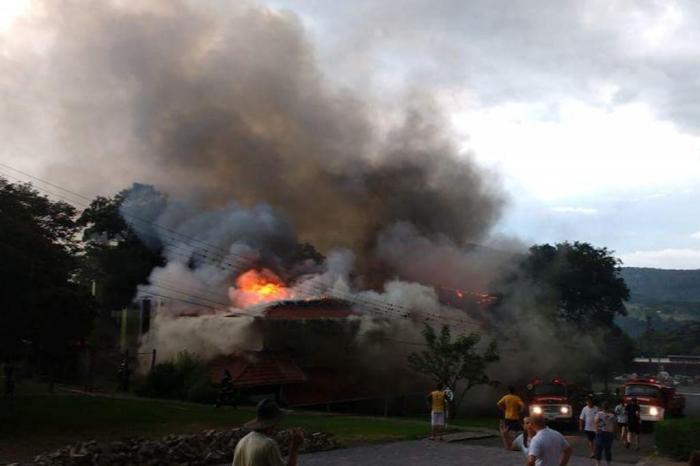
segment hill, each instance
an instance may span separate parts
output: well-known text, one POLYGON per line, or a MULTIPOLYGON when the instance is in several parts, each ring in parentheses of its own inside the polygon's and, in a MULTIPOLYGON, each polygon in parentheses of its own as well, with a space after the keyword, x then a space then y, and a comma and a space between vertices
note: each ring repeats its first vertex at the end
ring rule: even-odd
POLYGON ((700 321, 700 270, 672 270, 648 268, 626 267, 622 269, 621 274, 630 289, 630 299, 627 305, 628 316, 616 319, 617 323, 630 335, 634 337, 639 337, 645 332, 649 325, 656 330, 670 335, 687 327, 690 321, 700 321))
POLYGON ((624 267, 621 274, 631 291, 631 303, 641 304, 670 303, 700 303, 700 270, 672 270, 648 268, 624 267))

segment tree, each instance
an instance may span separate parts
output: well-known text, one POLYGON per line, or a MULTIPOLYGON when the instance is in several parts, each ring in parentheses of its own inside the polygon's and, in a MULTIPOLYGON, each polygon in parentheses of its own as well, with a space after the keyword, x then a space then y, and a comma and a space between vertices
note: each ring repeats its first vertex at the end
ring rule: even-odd
POLYGON ((86 248, 80 280, 87 285, 91 285, 94 280, 98 285, 98 298, 103 309, 109 311, 121 309, 132 302, 138 285, 145 284, 153 268, 164 263, 160 253, 162 246, 156 239, 147 245, 129 226, 120 213, 120 209, 129 191, 125 190, 112 197, 97 197, 82 213, 76 222, 83 228, 83 238, 86 248))
POLYGON ((431 326, 426 325, 422 333, 428 348, 418 353, 413 353, 408 356, 408 361, 411 368, 417 372, 429 376, 435 381, 451 388, 455 391, 454 409, 449 411, 456 413, 466 394, 470 389, 478 385, 494 384, 485 371, 489 364, 499 359, 496 343, 492 342, 480 353, 477 348, 481 339, 480 334, 458 335, 453 342, 450 329, 447 325, 442 326, 439 336, 431 326))
POLYGON ((554 246, 547 244, 533 246, 511 271, 506 274, 493 286, 500 296, 499 303, 492 314, 494 327, 500 331, 500 323, 505 321, 518 322, 510 334, 500 336, 520 347, 525 346, 532 335, 539 335, 541 329, 547 329, 547 334, 558 336, 553 343, 559 348, 576 347, 577 341, 596 342, 598 351, 592 351, 574 360, 562 358, 557 369, 558 373, 585 369, 607 381, 612 373, 628 366, 634 355, 634 345, 615 323, 615 317, 626 315, 625 302, 629 297, 630 292, 621 275, 620 262, 607 248, 597 248, 588 243, 580 242, 563 242, 554 246))
POLYGON ((44 365, 52 371, 63 358, 67 347, 82 341, 90 331, 94 309, 94 303, 88 289, 79 285, 74 279, 79 263, 77 255, 81 248, 77 238, 78 227, 74 220, 76 212, 73 207, 63 202, 55 202, 41 195, 28 184, 12 184, 0 178, 0 296, 0 359, 9 360, 19 358, 28 348, 34 352, 40 365, 44 365))
POLYGON ((505 276, 496 286, 504 302, 509 302, 508 298, 524 287, 531 293, 535 307, 551 316, 581 327, 613 326, 615 315, 626 315, 624 301, 629 299, 629 290, 620 274, 620 261, 606 248, 597 248, 586 242, 565 242, 552 246, 548 244, 533 246, 514 271, 505 276))

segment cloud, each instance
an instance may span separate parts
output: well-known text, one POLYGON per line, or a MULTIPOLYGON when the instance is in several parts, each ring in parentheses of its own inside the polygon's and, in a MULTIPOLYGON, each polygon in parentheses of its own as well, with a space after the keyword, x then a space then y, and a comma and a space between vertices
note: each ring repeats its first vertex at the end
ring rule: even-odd
POLYGON ((700 145, 700 108, 695 97, 700 93, 700 81, 694 78, 700 73, 700 3, 686 1, 648 2, 594 0, 576 3, 535 0, 511 4, 506 11, 490 0, 459 1, 391 0, 380 2, 361 0, 339 4, 314 0, 274 1, 301 13, 318 37, 323 65, 338 79, 387 98, 398 95, 403 87, 427 85, 442 90, 445 104, 450 107, 465 140, 465 151, 472 151, 479 161, 493 163, 512 181, 545 200, 631 190, 669 188, 695 184, 700 177, 697 155, 700 145))
POLYGON ((692 79, 698 72, 697 54, 700 49, 700 5, 692 1, 645 2, 596 0, 578 3, 535 0, 510 4, 506 10, 490 0, 461 1, 457 0, 389 0, 381 2, 362 0, 340 4, 315 0, 275 0, 274 4, 283 5, 301 13, 324 40, 327 62, 340 72, 352 70, 349 79, 369 79, 375 84, 401 82, 395 76, 408 74, 411 78, 445 86, 457 85, 469 89, 481 103, 488 105, 516 101, 557 102, 561 96, 580 96, 582 100, 608 105, 639 100, 651 102, 660 114, 700 131, 700 107, 688 104, 697 93, 700 83, 692 79), (363 69, 379 70, 379 74, 361 73, 363 69))
POLYGON ((690 237, 694 239, 700 239, 700 231, 698 231, 696 232, 691 234, 690 237))
POLYGON ((590 215, 594 215, 598 213, 598 210, 594 208, 581 207, 565 206, 559 206, 555 207, 551 207, 550 210, 557 213, 572 214, 590 215))
POLYGON ((677 249, 670 248, 666 249, 641 251, 636 251, 622 256, 621 258, 625 266, 646 267, 651 267, 669 269, 700 269, 700 249, 677 249))

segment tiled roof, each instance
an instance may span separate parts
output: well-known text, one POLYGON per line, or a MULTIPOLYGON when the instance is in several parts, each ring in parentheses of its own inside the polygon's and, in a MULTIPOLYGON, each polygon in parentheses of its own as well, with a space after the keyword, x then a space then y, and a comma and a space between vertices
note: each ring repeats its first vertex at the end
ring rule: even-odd
POLYGON ((220 358, 212 362, 210 369, 210 375, 213 380, 219 381, 223 375, 224 370, 229 370, 232 376, 234 387, 244 387, 278 385, 300 383, 306 381, 306 376, 289 355, 285 353, 269 352, 260 352, 256 353, 244 353, 234 356, 220 358))

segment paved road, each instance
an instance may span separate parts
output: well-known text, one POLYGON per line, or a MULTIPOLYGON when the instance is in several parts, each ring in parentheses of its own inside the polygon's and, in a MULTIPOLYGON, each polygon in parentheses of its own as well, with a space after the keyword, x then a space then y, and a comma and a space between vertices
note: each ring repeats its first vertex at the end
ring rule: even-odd
MULTIPOLYGON (((633 464, 637 463, 642 458, 648 456, 654 453, 655 449, 653 435, 650 433, 641 434, 640 441, 640 452, 633 449, 626 449, 620 441, 616 438, 613 444, 613 458, 620 463, 633 464)), ((581 432, 563 432, 568 442, 572 445, 575 456, 586 457, 589 453, 589 448, 586 439, 581 432)), ((471 440, 468 444, 475 445, 497 447, 501 445, 500 439, 494 438, 485 439, 471 440)))
MULTIPOLYGON (((523 453, 505 451, 501 448, 482 446, 465 443, 443 443, 426 440, 408 441, 335 450, 327 452, 300 455, 299 460, 299 466, 324 466, 328 465, 339 466, 491 466, 522 466, 526 463, 523 453)), ((580 457, 573 457, 569 464, 573 466, 592 466, 592 460, 580 457)), ((613 462, 611 465, 622 466, 625 464, 613 462)))

